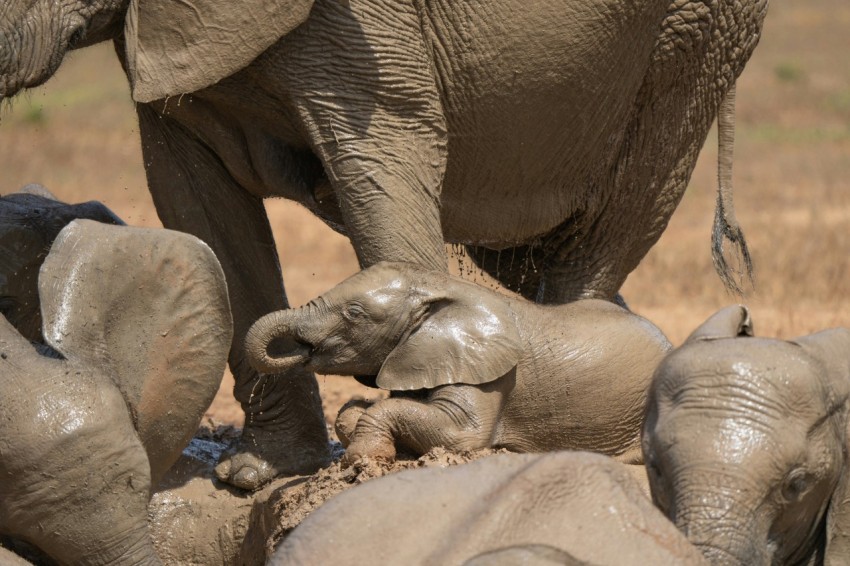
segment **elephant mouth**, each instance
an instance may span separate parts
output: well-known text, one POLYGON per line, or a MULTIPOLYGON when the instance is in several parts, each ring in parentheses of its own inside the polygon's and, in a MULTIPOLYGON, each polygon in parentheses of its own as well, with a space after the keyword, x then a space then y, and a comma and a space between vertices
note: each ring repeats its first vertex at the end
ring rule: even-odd
POLYGON ((283 371, 294 368, 298 366, 307 366, 310 362, 313 356, 314 346, 307 342, 287 337, 282 337, 272 340, 268 345, 266 351, 269 361, 274 363, 275 368, 279 371, 283 371))

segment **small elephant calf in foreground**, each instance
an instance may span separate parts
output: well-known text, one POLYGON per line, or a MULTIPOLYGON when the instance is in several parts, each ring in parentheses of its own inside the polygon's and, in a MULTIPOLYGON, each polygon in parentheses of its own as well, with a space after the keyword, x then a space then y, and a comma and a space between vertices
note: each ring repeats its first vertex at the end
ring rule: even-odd
POLYGON ((383 564, 493 566, 538 565, 649 565, 708 566, 697 549, 651 504, 627 467, 598 454, 567 451, 543 454, 500 454, 459 466, 409 470, 370 481, 337 496, 318 509, 288 536, 268 563, 274 566, 301 564, 383 564))
POLYGON ((337 428, 343 442, 349 441, 346 458, 350 461, 365 457, 392 460, 399 446, 421 455, 437 445, 456 450, 503 447, 518 453, 570 449, 599 452, 629 463, 640 463, 640 432, 647 390, 654 370, 672 346, 658 328, 642 318, 605 300, 584 300, 564 305, 543 306, 507 296, 451 276, 402 263, 382 263, 358 273, 304 307, 271 313, 254 324, 245 343, 250 361, 260 372, 279 373, 299 364, 317 372, 356 375, 394 393, 426 389, 420 397, 392 397, 369 406, 354 403, 340 411, 337 428))
MULTIPOLYGON (((160 564, 149 535, 147 506, 151 489, 179 457, 217 391, 232 339, 232 323, 224 275, 211 249, 193 236, 167 230, 111 226, 89 220, 75 220, 62 229, 37 273, 44 344, 35 347, 2 312, 0 316, 0 534, 34 545, 58 564, 160 564)), ((36 265, 29 255, 44 249, 26 245, 9 248, 19 254, 0 266, 0 291, 28 286, 15 284, 18 272, 5 270, 6 265, 36 265)), ((31 222, 14 225, 20 230, 0 230, 26 244, 49 232, 37 219, 55 219, 49 206, 44 214, 33 214, 31 222), (24 238, 27 228, 38 233, 24 238)), ((21 313, 17 318, 27 327, 33 326, 21 313)), ((33 201, 20 206, 42 206, 33 201)))

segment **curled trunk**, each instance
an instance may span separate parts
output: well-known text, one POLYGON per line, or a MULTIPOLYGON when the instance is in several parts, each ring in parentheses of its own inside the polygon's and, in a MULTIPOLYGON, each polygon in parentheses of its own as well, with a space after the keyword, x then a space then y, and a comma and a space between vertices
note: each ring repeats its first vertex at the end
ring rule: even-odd
POLYGON ((298 328, 300 309, 291 309, 271 313, 257 320, 246 335, 245 344, 245 349, 249 362, 257 371, 267 374, 276 374, 286 372, 307 361, 310 351, 310 347, 299 340, 298 328))

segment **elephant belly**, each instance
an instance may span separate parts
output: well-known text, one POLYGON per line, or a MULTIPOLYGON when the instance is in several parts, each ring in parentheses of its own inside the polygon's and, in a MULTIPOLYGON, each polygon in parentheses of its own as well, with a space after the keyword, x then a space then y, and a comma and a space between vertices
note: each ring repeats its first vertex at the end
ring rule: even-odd
POLYGON ((442 223, 448 241, 482 244, 497 247, 525 242, 550 230, 578 211, 591 213, 603 205, 606 195, 603 178, 616 156, 646 70, 666 3, 659 1, 635 3, 564 0, 528 3, 520 0, 497 0, 486 2, 456 2, 442 0, 429 2, 435 65, 441 86, 448 127, 448 158, 442 193, 442 223))

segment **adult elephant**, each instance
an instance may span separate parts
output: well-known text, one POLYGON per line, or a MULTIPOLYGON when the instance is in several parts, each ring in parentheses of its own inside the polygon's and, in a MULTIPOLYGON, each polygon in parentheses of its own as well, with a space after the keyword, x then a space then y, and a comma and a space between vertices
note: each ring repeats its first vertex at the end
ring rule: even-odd
POLYGON ((288 307, 273 240, 261 199, 277 195, 298 201, 350 238, 363 268, 382 260, 413 261, 427 267, 446 269, 443 241, 473 245, 472 256, 506 285, 542 302, 563 302, 582 297, 614 298, 621 283, 659 237, 681 197, 710 126, 721 107, 721 191, 715 226, 715 255, 723 273, 721 246, 724 236, 746 249, 731 206, 732 87, 758 41, 768 0, 719 1, 621 0, 487 0, 469 3, 446 0, 245 0, 241 2, 138 0, 14 0, 0 9, 0 99, 47 80, 70 48, 112 38, 133 88, 150 191, 163 225, 197 235, 214 249, 227 275, 236 328, 230 363, 236 379, 235 395, 247 414, 241 450, 220 463, 219 476, 236 485, 254 489, 277 473, 307 472, 328 461, 327 438, 315 379, 308 374, 258 375, 246 364, 242 340, 252 322, 268 312, 288 307))

